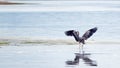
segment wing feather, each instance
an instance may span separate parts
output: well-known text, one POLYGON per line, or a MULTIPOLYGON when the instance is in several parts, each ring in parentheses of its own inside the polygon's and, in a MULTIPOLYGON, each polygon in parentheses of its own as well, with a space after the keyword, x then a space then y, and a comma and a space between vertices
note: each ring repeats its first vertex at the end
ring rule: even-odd
POLYGON ((75 40, 78 41, 80 40, 78 31, 72 30, 68 30, 70 31, 66 31, 65 34, 68 36, 74 36, 75 40))
POLYGON ((95 28, 90 29, 83 34, 82 38, 84 38, 86 40, 92 36, 97 30, 97 27, 93 27, 95 28))

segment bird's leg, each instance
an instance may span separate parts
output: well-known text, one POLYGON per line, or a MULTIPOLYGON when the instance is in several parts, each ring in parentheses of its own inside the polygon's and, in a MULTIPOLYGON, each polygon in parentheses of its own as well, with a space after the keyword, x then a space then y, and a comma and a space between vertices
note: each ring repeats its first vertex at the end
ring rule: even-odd
POLYGON ((83 45, 85 44, 82 44, 81 47, 81 51, 82 55, 84 51, 83 49, 83 45))
POLYGON ((79 42, 79 53, 82 54, 83 54, 83 44, 79 42))
POLYGON ((79 43, 79 53, 81 53, 81 43, 79 43))

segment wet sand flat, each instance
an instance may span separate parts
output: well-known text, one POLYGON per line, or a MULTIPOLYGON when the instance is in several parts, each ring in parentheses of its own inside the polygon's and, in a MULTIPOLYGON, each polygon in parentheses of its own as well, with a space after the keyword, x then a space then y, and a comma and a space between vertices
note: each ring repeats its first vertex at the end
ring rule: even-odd
MULTIPOLYGON (((23 44, 16 46, 12 45, 6 46, 1 46, 0 51, 0 67, 5 68, 74 68, 72 67, 76 68, 80 67, 85 68, 89 68, 94 67, 92 66, 87 65, 82 61, 84 60, 80 60, 78 65, 67 65, 65 62, 68 60, 73 60, 75 56, 75 53, 78 53, 78 45, 49 45, 33 44, 23 44)), ((119 63, 120 63, 119 58, 120 60, 120 48, 119 44, 88 44, 84 47, 84 51, 91 54, 90 57, 91 59, 96 61, 98 66, 93 66, 95 67, 98 68, 116 68, 120 66, 119 63)))

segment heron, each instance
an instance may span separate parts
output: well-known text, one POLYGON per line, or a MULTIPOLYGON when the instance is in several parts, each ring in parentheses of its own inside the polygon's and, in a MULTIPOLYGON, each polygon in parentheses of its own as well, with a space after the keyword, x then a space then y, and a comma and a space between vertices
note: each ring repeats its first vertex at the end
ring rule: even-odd
POLYGON ((64 33, 68 36, 73 36, 75 38, 76 42, 78 42, 80 44, 79 47, 80 48, 81 43, 82 45, 82 51, 83 49, 83 45, 85 44, 85 40, 86 40, 92 36, 97 30, 99 28, 95 27, 93 28, 92 28, 88 30, 84 33, 82 37, 79 36, 79 31, 73 30, 64 31, 66 32, 64 33))

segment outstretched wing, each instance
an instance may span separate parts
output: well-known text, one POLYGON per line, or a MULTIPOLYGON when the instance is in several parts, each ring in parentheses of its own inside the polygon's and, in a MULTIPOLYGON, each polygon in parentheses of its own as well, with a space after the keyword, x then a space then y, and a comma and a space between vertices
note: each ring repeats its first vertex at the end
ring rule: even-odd
POLYGON ((65 34, 68 36, 73 36, 73 34, 74 30, 67 30, 69 31, 65 31, 65 34))
POLYGON ((85 33, 82 37, 83 38, 86 40, 92 36, 97 30, 97 27, 93 27, 95 28, 90 29, 87 31, 85 33))
POLYGON ((74 30, 69 30, 64 33, 68 36, 74 36, 75 40, 78 41, 80 40, 79 36, 79 32, 74 30))

